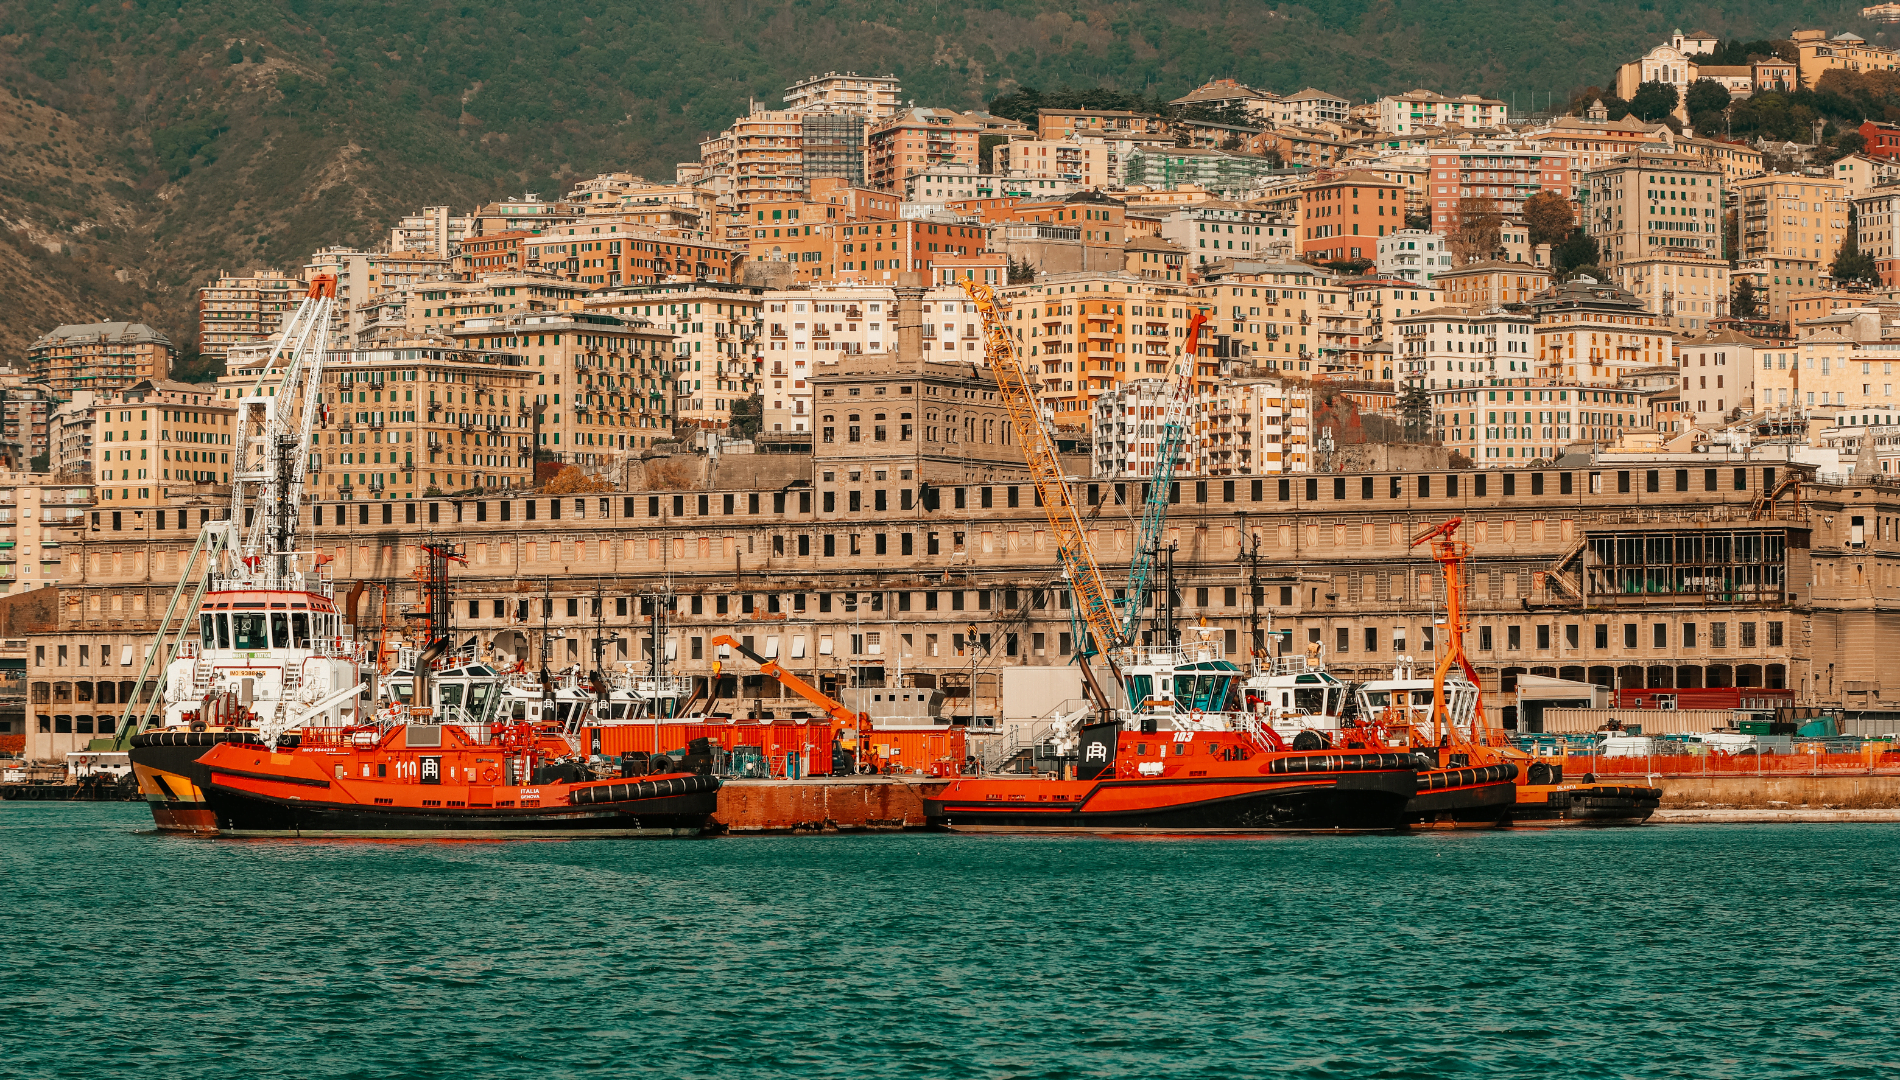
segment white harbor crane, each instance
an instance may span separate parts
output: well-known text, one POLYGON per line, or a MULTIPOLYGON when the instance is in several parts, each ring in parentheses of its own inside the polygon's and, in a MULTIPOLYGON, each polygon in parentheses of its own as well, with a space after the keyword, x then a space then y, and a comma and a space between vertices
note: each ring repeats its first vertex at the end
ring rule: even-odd
MULTIPOLYGON (((227 519, 204 523, 145 658, 117 731, 118 748, 129 745, 132 736, 150 724, 161 705, 166 677, 154 677, 154 669, 180 677, 174 666, 207 590, 247 590, 324 591, 313 553, 295 550, 303 489, 321 397, 320 386, 337 292, 334 276, 316 276, 253 381, 237 400, 231 506, 227 519)), ((353 678, 326 685, 319 700, 309 700, 315 683, 305 682, 303 697, 272 710, 259 726, 267 744, 302 720, 351 701, 360 689, 353 678)), ((341 644, 322 649, 345 661, 341 644)))

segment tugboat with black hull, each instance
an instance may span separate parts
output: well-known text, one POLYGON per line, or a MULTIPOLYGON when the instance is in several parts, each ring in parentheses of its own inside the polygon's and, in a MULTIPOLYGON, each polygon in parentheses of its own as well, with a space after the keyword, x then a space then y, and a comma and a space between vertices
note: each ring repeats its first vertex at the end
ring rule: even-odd
POLYGON ((1417 785, 1412 754, 1368 747, 1314 753, 1290 749, 1260 710, 1265 698, 1244 696, 1239 686, 1248 677, 1210 640, 1183 646, 1169 623, 1141 644, 1140 626, 1150 570, 1165 551, 1170 577, 1173 553, 1162 544, 1175 458, 1184 444, 1199 331, 1211 313, 1198 311, 1192 320, 1160 432, 1161 438, 1121 615, 1116 613, 1029 377, 988 286, 967 280, 963 286, 984 319, 987 360, 1016 429, 1059 553, 1078 628, 1079 660, 1093 706, 1063 718, 1050 738, 1060 757, 1074 760, 1058 777, 995 775, 957 778, 924 799, 927 819, 950 831, 1233 833, 1397 829, 1417 785), (1106 660, 1111 678, 1099 682, 1088 663, 1090 654, 1106 660))
POLYGON ((405 697, 376 715, 364 676, 368 650, 348 637, 321 559, 298 545, 306 452, 317 417, 335 280, 318 276, 253 385, 237 399, 232 513, 202 528, 119 727, 139 788, 162 831, 241 836, 683 835, 700 832, 712 819, 719 781, 699 770, 639 776, 632 762, 618 776, 596 777, 574 740, 540 723, 510 723, 493 716, 494 680, 458 666, 444 696, 430 686, 450 646, 447 566, 461 555, 445 544, 422 544, 422 647, 413 655, 405 697), (145 691, 155 663, 164 669, 161 696, 145 691))

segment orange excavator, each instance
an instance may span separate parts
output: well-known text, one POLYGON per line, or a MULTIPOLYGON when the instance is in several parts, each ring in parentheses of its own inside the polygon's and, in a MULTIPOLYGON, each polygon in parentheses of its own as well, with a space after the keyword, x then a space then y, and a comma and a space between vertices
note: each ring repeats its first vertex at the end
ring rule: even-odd
POLYGON ((869 714, 853 712, 841 703, 810 684, 773 660, 762 656, 729 635, 717 635, 710 640, 713 647, 728 646, 759 665, 760 673, 770 677, 822 710, 830 718, 833 740, 856 741, 859 746, 868 746, 865 740, 870 728, 869 714))

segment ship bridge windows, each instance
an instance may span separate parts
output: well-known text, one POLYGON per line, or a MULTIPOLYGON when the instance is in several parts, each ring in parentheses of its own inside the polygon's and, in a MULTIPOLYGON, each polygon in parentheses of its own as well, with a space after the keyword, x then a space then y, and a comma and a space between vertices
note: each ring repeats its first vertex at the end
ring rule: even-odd
POLYGON ((229 618, 226 614, 203 614, 201 618, 201 641, 204 649, 229 649, 231 645, 229 618))
POLYGON ((262 650, 270 647, 266 629, 265 614, 260 613, 234 613, 230 616, 232 648, 239 650, 262 650))
POLYGON ((289 621, 287 614, 283 612, 273 612, 270 619, 271 639, 274 645, 278 647, 287 647, 291 646, 289 621))
POLYGON ((309 616, 300 612, 291 615, 292 646, 296 648, 305 649, 309 648, 311 643, 309 616))

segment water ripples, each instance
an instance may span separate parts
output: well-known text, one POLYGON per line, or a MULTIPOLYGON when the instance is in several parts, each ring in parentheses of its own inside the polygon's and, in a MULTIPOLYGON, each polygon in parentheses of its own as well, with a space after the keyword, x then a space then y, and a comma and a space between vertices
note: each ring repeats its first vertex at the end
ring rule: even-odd
POLYGON ((475 843, 196 840, 155 835, 139 805, 0 804, 0 908, 13 916, 0 967, 0 1076, 327 1077, 480 1076, 1039 1078, 1890 1076, 1900 1071, 1893 972, 1882 935, 1896 826, 1710 826, 1594 831, 1199 840, 903 836, 475 843))

